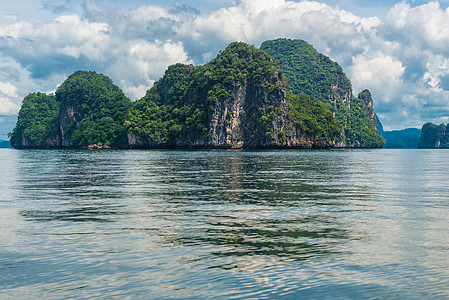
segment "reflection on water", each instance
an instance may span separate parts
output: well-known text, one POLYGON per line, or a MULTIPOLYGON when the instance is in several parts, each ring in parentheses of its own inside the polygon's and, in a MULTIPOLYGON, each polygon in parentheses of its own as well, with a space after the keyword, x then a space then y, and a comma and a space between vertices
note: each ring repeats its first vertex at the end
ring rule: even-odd
POLYGON ((346 151, 72 151, 26 151, 4 150, 0 160, 7 174, 2 174, 0 224, 6 230, 0 233, 0 295, 13 298, 30 294, 36 297, 55 298, 124 298, 222 298, 367 298, 371 297, 392 298, 449 297, 448 244, 447 222, 449 191, 445 183, 449 163, 444 160, 445 152, 394 150, 346 151))

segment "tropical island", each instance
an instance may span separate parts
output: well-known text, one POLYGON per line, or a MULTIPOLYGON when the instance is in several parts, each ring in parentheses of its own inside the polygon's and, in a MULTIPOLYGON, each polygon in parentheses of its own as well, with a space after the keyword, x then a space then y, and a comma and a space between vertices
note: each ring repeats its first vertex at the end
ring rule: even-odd
POLYGON ((325 55, 319 53, 307 42, 300 40, 279 39, 264 42, 260 49, 241 42, 232 43, 207 64, 200 66, 178 64, 168 67, 163 77, 150 88, 142 99, 132 102, 107 76, 91 71, 76 71, 57 89, 55 94, 32 93, 24 98, 16 126, 10 135, 11 145, 16 148, 204 148, 239 149, 289 148, 296 149, 328 149, 334 147, 365 148, 378 148, 384 146, 384 141, 379 134, 371 93, 366 89, 354 97, 351 84, 340 66, 325 55))

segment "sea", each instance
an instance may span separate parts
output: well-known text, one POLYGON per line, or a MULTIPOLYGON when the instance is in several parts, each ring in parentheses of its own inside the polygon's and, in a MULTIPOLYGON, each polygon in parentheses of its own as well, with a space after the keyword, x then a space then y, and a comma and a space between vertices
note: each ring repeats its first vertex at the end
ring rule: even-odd
POLYGON ((390 149, 305 151, 121 150, 26 150, 0 149, 0 299, 449 299, 449 150, 390 149))

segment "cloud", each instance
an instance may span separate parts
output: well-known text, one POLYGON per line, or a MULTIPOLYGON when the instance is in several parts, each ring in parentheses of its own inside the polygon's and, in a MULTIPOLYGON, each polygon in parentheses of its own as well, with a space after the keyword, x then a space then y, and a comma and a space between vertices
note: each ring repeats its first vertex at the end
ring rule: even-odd
POLYGON ((17 89, 14 85, 9 82, 4 82, 0 81, 0 115, 8 115, 16 113, 19 109, 20 108, 21 100, 17 93, 17 89))
POLYGON ((5 66, 0 67, 0 81, 2 80, 6 80, 11 79, 17 81, 19 80, 20 76, 20 71, 17 69, 7 65, 3 65, 5 66))
POLYGON ((64 13, 71 12, 71 7, 70 9, 69 5, 71 1, 70 0, 62 1, 53 1, 47 0, 42 3, 42 8, 46 10, 50 11, 55 14, 60 14, 64 13))
MULTIPOLYGON (((162 76, 168 65, 180 62, 191 63, 181 41, 170 41, 164 33, 164 27, 168 30, 178 21, 178 13, 185 17, 198 12, 186 6, 180 6, 171 12, 156 6, 144 6, 132 11, 108 14, 108 9, 98 5, 90 0, 84 4, 86 18, 75 15, 62 15, 52 20, 39 26, 26 22, 17 22, 7 26, 0 27, 0 51, 21 64, 30 74, 31 79, 43 81, 49 80, 58 74, 68 75, 74 71, 80 69, 94 70, 105 73, 118 83, 123 84, 123 88, 133 100, 142 97, 147 89, 158 79, 162 76), (115 24, 107 18, 113 18, 117 16, 115 24), (164 38, 158 40, 159 35, 164 38)), ((44 90, 52 89, 47 86, 44 90)))
POLYGON ((147 90, 151 87, 155 80, 159 79, 165 71, 168 65, 174 64, 180 62, 189 63, 188 55, 181 42, 161 41, 149 42, 144 40, 128 41, 124 46, 116 48, 117 54, 117 59, 114 64, 107 68, 108 74, 113 74, 115 78, 120 78, 119 83, 126 93, 133 99, 137 99, 143 96, 147 90))
POLYGON ((66 0, 48 0, 42 5, 59 16, 51 20, 40 23, 11 19, 0 27, 0 54, 3 59, 13 60, 15 64, 3 64, 0 60, 0 79, 6 92, 8 83, 17 88, 14 98, 2 92, 2 99, 13 99, 18 95, 22 97, 34 90, 25 90, 33 86, 32 81, 41 85, 41 90, 54 90, 55 81, 61 83, 66 76, 79 69, 94 70, 108 75, 133 99, 141 98, 150 86, 162 76, 167 66, 178 62, 200 64, 206 63, 228 44, 236 40, 258 45, 265 40, 282 37, 303 39, 309 42, 319 51, 329 56, 341 65, 352 81, 355 94, 366 88, 370 88, 375 101, 374 105, 387 129, 400 128, 406 126, 419 126, 428 121, 437 121, 449 115, 448 101, 449 79, 449 10, 442 9, 437 1, 415 6, 402 2, 392 7, 384 18, 358 16, 348 11, 316 1, 258 0, 238 0, 232 6, 201 14, 199 10, 185 5, 178 5, 170 9, 154 5, 145 5, 132 9, 116 9, 115 5, 107 6, 102 2, 87 0, 83 2, 81 14, 74 14, 73 2, 66 0))
POLYGON ((381 91, 381 92, 377 94, 377 97, 382 99, 386 103, 393 101, 396 91, 399 90, 404 83, 402 78, 405 70, 401 62, 390 56, 379 54, 370 59, 363 55, 361 55, 354 57, 352 65, 349 69, 352 78, 353 88, 360 91, 365 88, 369 88, 370 90, 381 91))
POLYGON ((103 54, 107 53, 107 46, 109 37, 107 33, 108 25, 103 23, 94 23, 83 20, 77 15, 63 15, 41 26, 34 26, 33 24, 25 22, 16 23, 9 26, 0 27, 0 51, 6 56, 14 59, 31 72, 32 78, 36 78, 47 77, 54 73, 58 73, 70 71, 74 69, 78 66, 85 66, 92 62, 98 64, 105 60, 103 54))

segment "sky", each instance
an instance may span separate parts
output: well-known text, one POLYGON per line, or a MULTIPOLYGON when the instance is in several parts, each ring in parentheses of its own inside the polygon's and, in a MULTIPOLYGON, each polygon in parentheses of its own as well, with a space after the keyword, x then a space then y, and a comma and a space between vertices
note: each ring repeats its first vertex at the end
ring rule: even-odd
MULTIPOLYGON (((310 43, 319 51, 339 63, 351 81, 355 95, 366 88, 372 92, 374 107, 386 130, 420 127, 426 122, 449 123, 449 0, 434 1, 340 0, 307 1, 279 0, 145 0, 32 0, 16 0, 0 2, 0 128, 12 127, 23 98, 29 93, 37 91, 51 93, 71 74, 77 70, 91 70, 107 75, 133 100, 140 99, 151 86, 161 77, 168 66, 177 62, 199 65, 206 63, 233 41, 242 41, 257 47, 265 40, 280 38, 302 39, 310 43)), ((0 134, 0 139, 5 139, 4 129, 0 134)))

